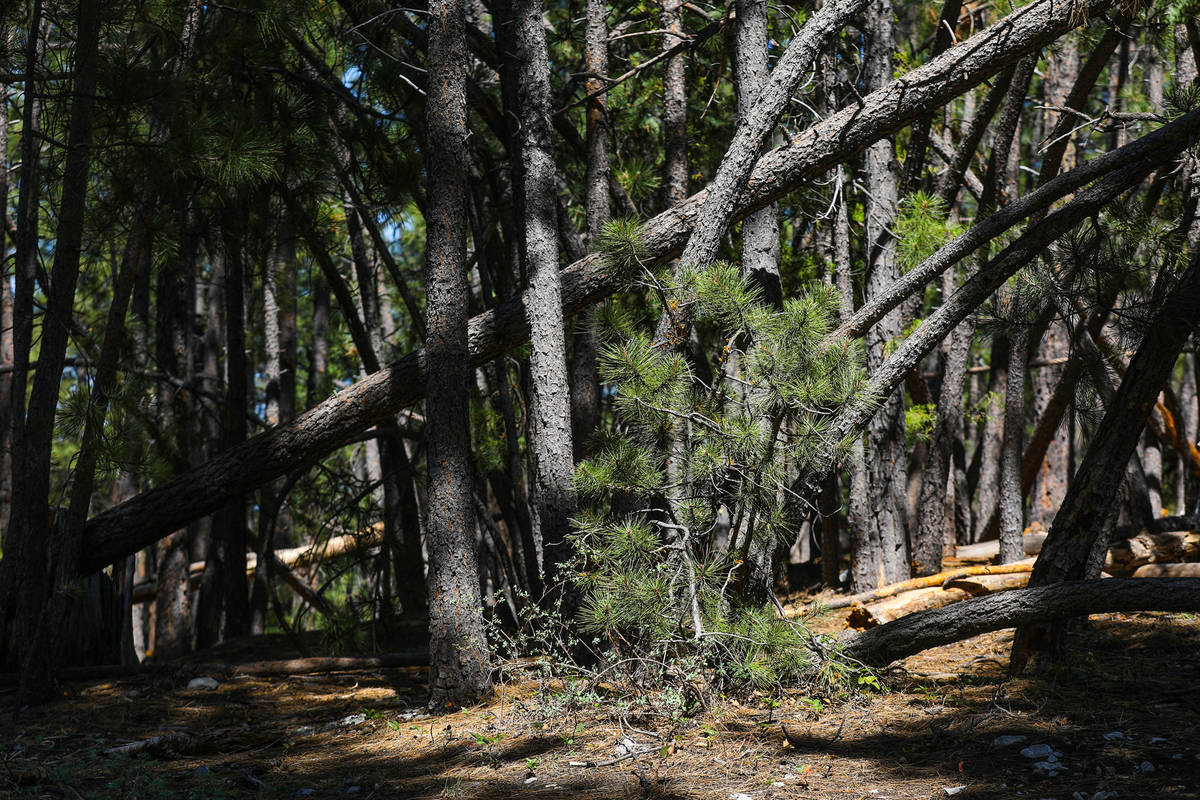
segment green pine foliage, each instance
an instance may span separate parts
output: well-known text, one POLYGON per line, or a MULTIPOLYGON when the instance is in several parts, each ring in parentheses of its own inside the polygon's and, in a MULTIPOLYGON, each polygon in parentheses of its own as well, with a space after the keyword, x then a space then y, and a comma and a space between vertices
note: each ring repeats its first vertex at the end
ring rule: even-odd
POLYGON ((811 679, 829 664, 827 650, 799 623, 786 620, 752 588, 746 556, 794 539, 804 500, 791 492, 789 477, 809 460, 828 451, 844 452, 848 443, 834 440, 829 433, 832 416, 844 407, 873 402, 866 391, 859 343, 827 338, 836 325, 837 298, 824 286, 788 300, 780 312, 765 305, 756 286, 733 266, 719 263, 703 269, 687 269, 660 290, 667 309, 691 308, 707 337, 724 342, 710 384, 702 380, 688 357, 655 345, 647 333, 619 317, 620 332, 610 333, 600 357, 601 377, 612 393, 616 431, 597 434, 591 457, 578 467, 574 481, 581 512, 575 522, 573 582, 580 597, 579 623, 596 645, 608 645, 617 664, 641 681, 675 663, 728 687, 759 688, 811 679))

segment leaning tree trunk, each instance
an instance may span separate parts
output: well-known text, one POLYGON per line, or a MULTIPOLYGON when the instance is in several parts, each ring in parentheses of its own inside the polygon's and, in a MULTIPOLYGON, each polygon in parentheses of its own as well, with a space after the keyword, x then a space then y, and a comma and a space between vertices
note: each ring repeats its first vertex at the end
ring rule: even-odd
POLYGON ((999 561, 1004 565, 1025 557, 1021 540, 1024 528, 1024 494, 1021 478, 1021 461, 1025 422, 1025 386, 1028 331, 1023 321, 1018 321, 1010 335, 1009 361, 1005 391, 1003 437, 1000 471, 1000 510, 999 561))
MULTIPOLYGON (((1107 549, 1107 541, 1097 543, 1099 532, 1107 529, 1116 508, 1126 470, 1157 397, 1174 368, 1178 355, 1200 319, 1200 254, 1196 255, 1155 315, 1095 433, 1047 537, 1031 578, 1031 586, 1045 586, 1063 581, 1082 580, 1098 569, 1107 549)), ((1020 630, 1014 642, 1012 665, 1017 670, 1030 659, 1035 630, 1020 630)))
POLYGON ((426 108, 428 184, 426 267, 426 327, 428 334, 426 357, 439 368, 425 373, 428 511, 430 653, 430 707, 473 703, 490 688, 490 667, 479 591, 468 404, 468 395, 472 374, 467 348, 468 270, 466 255, 466 63, 465 18, 462 0, 434 0, 430 5, 429 40, 429 94, 426 108))
MULTIPOLYGON (((244 446, 222 454, 189 473, 93 517, 88 526, 89 555, 81 568, 94 571, 152 542, 182 523, 213 511, 231 495, 275 478, 298 465, 320 457, 385 417, 422 399, 424 351, 418 351, 329 399, 288 424, 253 438, 244 446)), ((791 142, 763 156, 736 203, 736 214, 747 213, 780 198, 803 181, 819 176, 872 142, 904 126, 932 104, 944 103, 1006 67, 1026 53, 1081 23, 1080 9, 1044 0, 1036 0, 1005 19, 796 136, 791 142)), ((485 363, 529 338, 526 296, 519 295, 470 321, 469 350, 472 365, 485 363)), ((694 228, 704 192, 646 222, 639 231, 648 266, 656 266, 676 256, 694 228)), ((628 275, 611 267, 601 255, 593 254, 562 272, 564 311, 572 314, 627 285, 628 275)), ((1189 117, 1150 135, 1161 153, 1178 152, 1180 139, 1195 121, 1189 117)), ((1107 10, 1112 0, 1093 0, 1085 8, 1092 18, 1107 10)))

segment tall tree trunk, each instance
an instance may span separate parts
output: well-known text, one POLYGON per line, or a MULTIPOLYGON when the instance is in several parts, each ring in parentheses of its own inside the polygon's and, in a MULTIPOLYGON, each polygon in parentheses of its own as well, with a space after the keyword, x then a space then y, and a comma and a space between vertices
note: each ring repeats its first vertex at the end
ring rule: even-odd
MULTIPOLYGON (((588 245, 594 247, 610 215, 609 181, 611 176, 609 153, 606 101, 602 90, 608 75, 608 59, 606 9, 606 0, 586 0, 585 61, 588 75, 586 90, 589 96, 586 109, 587 134, 585 183, 588 245)), ((575 461, 580 461, 599 420, 600 390, 597 369, 598 337, 594 328, 594 315, 585 313, 577 324, 572 344, 573 357, 571 378, 572 434, 575 461)))
POLYGON ((955 439, 962 434, 963 417, 962 394, 975 326, 972 321, 967 321, 954 330, 951 336, 937 407, 937 415, 925 466, 925 475, 918 508, 918 526, 914 534, 912 559, 916 575, 936 574, 941 571, 942 558, 948 543, 952 546, 956 521, 954 504, 947 502, 952 473, 955 439))
MULTIPOLYGON (((39 358, 20 435, 15 437, 14 464, 21 465, 14 487, 11 524, 3 563, 8 567, 10 580, 0 580, 0 593, 10 595, 16 586, 16 627, 23 660, 31 647, 49 589, 46 548, 59 533, 51 529, 50 486, 54 425, 59 398, 60 382, 72 323, 84 229, 97 79, 100 8, 95 0, 82 0, 78 10, 71 106, 50 286, 41 328, 39 358)), ((19 333, 32 332, 32 274, 22 272, 35 269, 36 231, 22 231, 18 261, 18 289, 16 301, 23 306, 19 333)), ((36 3, 30 35, 40 39, 40 4, 36 3)), ((14 376, 14 397, 19 390, 24 397, 24 364, 14 376)), ((27 361, 28 343, 16 342, 21 361, 27 361)), ((37 63, 38 45, 29 45, 29 66, 37 63)), ((36 188, 30 185, 28 199, 34 200, 36 188)), ((36 158, 36 144, 26 151, 36 158)), ((24 221, 32 220, 26 208, 24 221)))
MULTIPOLYGON (((1064 581, 1084 579, 1100 568, 1108 542, 1099 538, 1115 514, 1120 486, 1147 419, 1200 315, 1200 254, 1196 254, 1152 320, 1100 424, 1096 428, 1089 446, 1045 541, 1030 579, 1031 588, 1064 581)), ((1011 666, 1018 670, 1028 661, 1035 632, 1031 629, 1019 629, 1014 642, 1011 666)))
MULTIPOLYGON (((8 531, 12 491, 12 372, 15 368, 15 352, 13 342, 13 296, 8 268, 10 228, 9 209, 9 145, 8 122, 9 86, 0 87, 0 371, 0 434, 0 529, 8 531)), ((10 50, 15 43, 15 30, 0 38, 0 44, 10 50)), ((0 654, 5 649, 0 643, 0 654)), ((0 619, 0 631, 4 625, 0 619)))
POLYGON ((558 567, 568 558, 566 536, 574 507, 571 489, 573 465, 569 385, 566 366, 565 335, 557 236, 557 188, 551 125, 551 100, 546 42, 541 0, 519 0, 514 3, 519 57, 521 112, 521 158, 524 166, 525 236, 525 259, 528 271, 526 306, 531 334, 530 363, 530 446, 534 471, 533 522, 543 544, 543 572, 548 583, 557 580, 558 567))
POLYGON ((1005 391, 1003 441, 1001 456, 1000 518, 999 553, 1000 563, 1011 563, 1025 557, 1021 539, 1024 528, 1024 494, 1021 478, 1021 461, 1025 422, 1025 385, 1028 330, 1020 321, 1010 335, 1009 361, 1005 391))
MULTIPOLYGON (((769 74, 767 59, 768 29, 768 5, 766 0, 735 0, 736 13, 734 69, 737 83, 738 128, 747 127, 749 117, 761 95, 769 74)), ((780 251, 778 205, 773 203, 747 216, 742 222, 742 269, 752 277, 767 304, 776 309, 782 309, 782 288, 780 278, 780 251)))
POLYGON ((465 20, 462 0, 435 0, 430 4, 429 39, 429 93, 426 105, 428 185, 427 190, 426 301, 427 359, 440 367, 426 372, 426 448, 427 452, 430 645, 430 704, 434 707, 468 704, 478 699, 490 687, 490 667, 479 591, 468 404, 471 369, 467 351, 468 281, 466 254, 466 61, 465 20))
MULTIPOLYGON (((872 543, 869 552, 855 553, 855 559, 869 559, 868 564, 855 567, 855 593, 908 578, 910 570, 906 542, 907 489, 903 392, 893 390, 867 426, 866 460, 867 505, 856 514, 867 527, 866 538, 872 543)), ((864 164, 867 193, 866 203, 867 299, 881 293, 901 275, 896 260, 896 241, 890 230, 898 207, 898 167, 892 140, 887 137, 867 147, 864 164)), ((893 12, 891 0, 872 0, 867 12, 868 49, 864 71, 868 89, 876 89, 890 82, 893 70, 893 12)), ((904 323, 902 312, 896 308, 883 317, 867 334, 867 372, 875 372, 885 360, 887 343, 900 336, 904 323)))
MULTIPOLYGON (((1183 373, 1180 388, 1177 394, 1179 410, 1178 421, 1181 437, 1188 441, 1195 442, 1200 441, 1200 404, 1197 391, 1197 360, 1195 350, 1197 338, 1193 336, 1193 352, 1185 354, 1183 361, 1183 373)), ((1187 498, 1200 491, 1200 487, 1189 481, 1189 472, 1183 457, 1180 453, 1176 468, 1175 515, 1186 515, 1191 509, 1187 498), (1192 483, 1192 493, 1188 492, 1189 483, 1192 483)))
MULTIPOLYGON (((1067 470, 1067 427, 1062 425, 1060 416, 1055 423, 1053 437, 1046 446, 1045 454, 1040 460, 1032 488, 1029 516, 1030 525, 1036 523, 1048 529, 1065 495, 1069 476, 1067 470)), ((1032 393, 1035 419, 1041 420, 1049 406, 1057 383, 1066 371, 1063 365, 1049 363, 1068 356, 1068 332, 1063 322, 1053 321, 1041 339, 1036 358, 1044 365, 1031 375, 1032 393)))
MULTIPOLYGON (((664 185, 664 205, 669 208, 683 201, 688 195, 687 126, 686 51, 680 50, 667 58, 664 65, 663 88, 663 123, 665 140, 664 157, 665 180, 664 185)), ((663 50, 670 50, 685 36, 682 21, 683 0, 662 0, 661 24, 665 33, 663 37, 663 50)))

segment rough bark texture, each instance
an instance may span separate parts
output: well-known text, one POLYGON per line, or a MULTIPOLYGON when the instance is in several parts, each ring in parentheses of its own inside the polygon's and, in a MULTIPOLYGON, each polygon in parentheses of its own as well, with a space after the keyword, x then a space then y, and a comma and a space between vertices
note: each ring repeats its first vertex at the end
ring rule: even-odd
POLYGON ((919 506, 918 528, 915 532, 912 558, 916 574, 923 575, 939 572, 945 547, 953 538, 947 536, 947 531, 954 529, 954 506, 945 502, 951 474, 954 438, 961 433, 964 417, 962 399, 966 370, 975 328, 974 322, 968 320, 955 329, 951 335, 937 408, 937 415, 924 469, 925 474, 919 506))
POLYGON ((466 63, 465 20, 462 0, 436 0, 430 4, 429 49, 431 72, 426 110, 429 149, 427 235, 425 277, 427 294, 426 319, 428 358, 439 367, 425 372, 428 493, 427 541, 429 554, 430 706, 460 705, 476 701, 491 685, 478 578, 468 404, 471 371, 467 346, 468 281, 466 251, 466 63))
POLYGON ((1126 371, 1115 397, 1098 427, 1052 526, 1030 584, 1040 586, 1084 577, 1097 535, 1105 520, 1113 516, 1125 468, 1134 452, 1145 423, 1182 347, 1200 319, 1200 255, 1196 255, 1156 314, 1126 371))
MULTIPOLYGON (((1048 528, 1065 495, 1068 481, 1067 466, 1067 427, 1061 424, 1062 413, 1056 415, 1053 424, 1047 432, 1053 435, 1046 438, 1044 453, 1037 461, 1037 471, 1032 486, 1028 521, 1048 528)), ((1055 387, 1066 371, 1065 365, 1054 364, 1042 367, 1034 372, 1031 379, 1034 415, 1040 424, 1055 395, 1055 387)), ((1062 322, 1053 322, 1041 339, 1036 357, 1039 361, 1048 362, 1068 357, 1068 330, 1062 322)), ((1027 451, 1033 448, 1034 440, 1030 440, 1027 451)))
POLYGON ((514 4, 519 55, 521 124, 521 157, 524 169, 524 237, 528 284, 524 300, 530 328, 530 447, 534 470, 533 523, 543 542, 543 571, 547 580, 553 580, 559 564, 567 558, 565 537, 573 508, 571 480, 574 469, 562 291, 558 259, 556 180, 551 122, 551 98, 545 33, 540 0, 518 0, 514 4))
POLYGON ((1009 563, 1024 557, 1021 541, 1024 528, 1024 493, 1021 480, 1021 461, 1025 422, 1025 388, 1028 329, 1023 325, 1017 325, 1011 334, 1009 360, 1005 393, 1003 434, 1004 438, 1001 457, 1000 516, 1001 521, 999 557, 1001 563, 1009 563))
MULTIPOLYGON (((738 129, 745 129, 764 112, 756 107, 767 83, 769 74, 767 54, 768 18, 766 0, 736 0, 734 69, 737 83, 738 129)), ((751 275, 767 303, 776 308, 782 308, 782 293, 779 264, 780 250, 778 209, 777 204, 771 204, 745 217, 742 224, 742 269, 751 275)), ((719 169, 717 177, 709 188, 709 198, 713 199, 722 188, 718 182, 723 176, 719 169)), ((725 217, 731 218, 737 191, 731 191, 725 217)), ((740 170, 742 180, 751 172, 753 164, 752 160, 740 170)), ((769 127, 759 147, 760 152, 765 145, 770 131, 769 127)))
MULTIPOLYGON (((666 58, 663 79, 663 121, 665 142, 664 157, 665 180, 664 185, 664 204, 669 207, 677 205, 688 196, 687 136, 686 51, 679 50, 666 58)), ((668 51, 677 46, 684 37, 681 0, 662 0, 661 24, 664 31, 663 50, 668 51)))
MULTIPOLYGON (((606 98, 602 92, 608 71, 606 0, 586 0, 585 58, 588 75, 586 87, 589 97, 586 107, 586 165, 585 184, 588 245, 594 245, 610 217, 609 181, 612 177, 610 166, 606 98)), ((591 314, 584 314, 578 322, 572 345, 571 401, 572 407, 572 436, 576 462, 584 457, 586 446, 599 421, 600 391, 597 369, 598 340, 591 314)))
MULTIPOLYGON (((907 476, 903 393, 892 387, 883 393, 884 403, 868 422, 866 436, 866 506, 858 514, 867 527, 865 538, 869 545, 861 552, 855 551, 854 591, 863 591, 907 578, 910 570, 906 541, 907 476)), ((896 258, 896 241, 891 229, 898 207, 899 170, 893 142, 886 137, 868 146, 865 156, 867 272, 865 294, 868 303, 901 277, 896 258)), ((869 89, 887 85, 893 71, 893 10, 890 0, 873 0, 867 11, 868 48, 864 72, 869 89)), ((904 323, 902 310, 895 307, 866 332, 868 375, 877 371, 886 359, 885 348, 901 334, 904 323)))
POLYGON ((1073 581, 1049 586, 1010 591, 908 616, 878 627, 845 636, 842 641, 847 653, 870 666, 880 667, 924 650, 1004 628, 1095 613, 1146 611, 1154 610, 1191 612, 1200 610, 1200 579, 1134 579, 1115 578, 1095 581, 1073 581))
MULTIPOLYGON (((268 481, 291 469, 314 461, 381 419, 421 399, 426 352, 418 351, 340 393, 295 419, 209 461, 192 472, 98 515, 89 522, 85 571, 97 569, 158 539, 187 521, 211 512, 233 493, 268 481)), ((777 199, 804 180, 818 176, 877 139, 902 127, 929 105, 943 103, 1004 68, 1026 52, 1054 39, 1080 22, 1078 10, 1096 17, 1108 7, 1110 0, 1095 0, 1081 10, 1039 0, 956 46, 939 57, 833 115, 761 158, 736 207, 744 214, 777 199)), ((530 333, 521 295, 471 320, 468 351, 473 364, 484 363, 527 340, 530 333)), ((564 310, 571 314, 626 285, 629 277, 594 253, 562 272, 564 310)), ((647 222, 640 231, 650 265, 660 264, 676 254, 693 227, 703 198, 703 192, 647 222)))

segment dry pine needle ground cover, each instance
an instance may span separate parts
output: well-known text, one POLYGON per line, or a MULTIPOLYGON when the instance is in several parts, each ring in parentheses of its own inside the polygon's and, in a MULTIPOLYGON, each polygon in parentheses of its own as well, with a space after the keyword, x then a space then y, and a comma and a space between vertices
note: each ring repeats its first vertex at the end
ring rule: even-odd
POLYGON ((12 691, 0 693, 0 798, 244 798, 255 797, 366 798, 847 798, 1200 798, 1200 619, 1186 614, 1098 615, 1074 639, 1069 662, 1035 677, 1006 681, 1004 670, 1011 630, 913 656, 883 676, 885 689, 848 699, 789 697, 697 707, 687 692, 626 699, 622 708, 557 683, 508 685, 488 704, 447 715, 424 716, 422 670, 408 669, 271 678, 218 676, 217 689, 187 689, 194 665, 121 680, 70 683, 60 701, 13 716, 12 691), (1041 743, 1056 752, 1049 771, 1019 751, 1041 743), (1016 744, 997 744, 1000 736, 1025 736, 1016 744))

